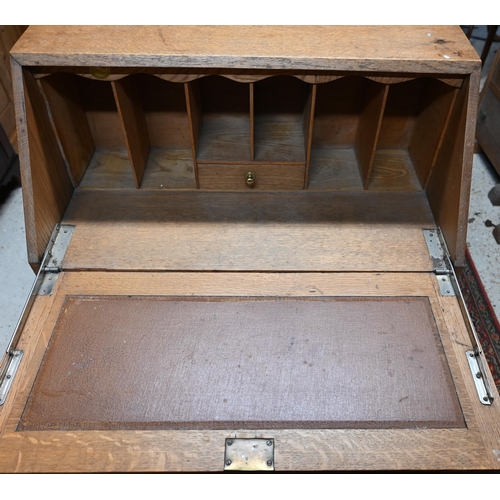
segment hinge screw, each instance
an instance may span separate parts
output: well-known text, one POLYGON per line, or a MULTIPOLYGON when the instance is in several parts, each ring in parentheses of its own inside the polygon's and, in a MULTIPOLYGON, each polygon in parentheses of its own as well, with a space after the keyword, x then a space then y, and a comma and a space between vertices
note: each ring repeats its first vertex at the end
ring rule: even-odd
POLYGON ((269 460, 266 462, 268 466, 272 466, 272 462, 273 464, 272 460, 269 460))
POLYGON ((232 460, 226 460, 225 464, 227 465, 225 466, 230 466, 232 462, 230 461, 232 460))
POLYGON ((272 446, 272 442, 273 441, 269 440, 266 442, 267 446, 272 446))
POLYGON ((11 375, 7 375, 6 378, 6 379, 10 379, 11 377, 11 375))
POLYGON ((227 440, 227 445, 230 446, 234 443, 233 442, 232 440, 227 440))
POLYGON ((480 379, 481 377, 482 379, 482 375, 481 372, 477 372, 476 374, 476 378, 480 379))
POLYGON ((489 398, 486 396, 484 396, 483 399, 483 401, 487 401, 485 402, 489 401, 489 398))

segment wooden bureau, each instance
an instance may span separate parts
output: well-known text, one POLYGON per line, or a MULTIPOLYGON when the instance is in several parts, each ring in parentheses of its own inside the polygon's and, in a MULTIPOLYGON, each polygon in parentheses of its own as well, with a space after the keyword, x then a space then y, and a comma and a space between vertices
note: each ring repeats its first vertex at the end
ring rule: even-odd
POLYGON ((467 316, 463 314, 454 274, 464 263, 480 60, 459 27, 441 26, 112 26, 31 26, 11 51, 22 175, 29 263, 39 275, 32 303, 5 356, 4 366, 21 359, 0 410, 0 470, 5 472, 92 471, 215 471, 239 467, 234 447, 256 437, 274 453, 260 465, 266 470, 488 469, 500 467, 500 419, 498 394, 467 316), (486 384, 476 388, 477 372, 486 384))

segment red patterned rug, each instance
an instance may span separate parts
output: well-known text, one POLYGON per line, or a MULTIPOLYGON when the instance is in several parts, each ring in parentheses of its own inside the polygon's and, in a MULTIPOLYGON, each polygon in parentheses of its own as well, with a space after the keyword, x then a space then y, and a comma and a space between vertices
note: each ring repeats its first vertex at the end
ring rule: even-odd
POLYGON ((500 325, 486 294, 480 278, 468 251, 466 252, 466 264, 462 269, 458 276, 459 283, 472 320, 495 382, 496 385, 500 392, 500 325))

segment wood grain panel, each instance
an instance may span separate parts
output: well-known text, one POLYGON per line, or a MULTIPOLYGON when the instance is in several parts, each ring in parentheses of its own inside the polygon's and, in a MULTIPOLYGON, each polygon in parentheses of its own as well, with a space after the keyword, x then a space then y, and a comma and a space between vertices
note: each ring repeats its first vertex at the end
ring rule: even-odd
POLYGON ((94 80, 78 79, 78 85, 82 101, 96 149, 107 148, 126 148, 126 141, 120 116, 118 112, 111 84, 110 82, 94 80))
POLYGON ((55 225, 60 222, 73 193, 73 188, 46 110, 45 105, 36 82, 29 71, 23 69, 13 60, 12 68, 20 155, 21 174, 23 186, 23 201, 25 209, 25 222, 29 265, 36 269, 45 250, 55 225))
POLYGON ((192 155, 192 159, 194 167, 196 183, 196 187, 199 188, 199 179, 196 161, 199 141, 200 137, 201 121, 202 121, 201 114, 201 105, 199 87, 197 83, 185 83, 184 85, 189 126, 190 131, 192 155))
MULTIPOLYGON (((467 368, 460 362, 458 380, 456 374, 458 359, 450 359, 456 349, 462 350, 468 348, 467 335, 455 298, 445 298, 439 306, 431 296, 432 309, 454 377, 454 381, 467 422, 467 429, 376 429, 299 430, 295 429, 251 430, 235 429, 188 431, 50 431, 15 432, 17 425, 39 366, 40 356, 20 368, 27 370, 27 375, 14 381, 14 390, 23 380, 22 387, 9 410, 8 424, 0 441, 0 471, 5 472, 54 472, 145 471, 220 471, 223 467, 223 445, 225 437, 273 437, 276 445, 275 462, 277 470, 460 470, 491 469, 500 465, 494 454, 497 446, 494 428, 498 428, 498 408, 493 412, 475 400, 475 387, 467 368)), ((177 283, 189 297, 199 288, 210 295, 217 290, 230 290, 226 285, 234 284, 233 293, 247 295, 246 290, 260 289, 266 282, 268 295, 275 296, 275 285, 280 284, 279 293, 287 288, 291 294, 306 292, 310 284, 315 284, 326 293, 349 293, 350 288, 362 294, 372 293, 376 296, 401 293, 432 294, 433 276, 426 274, 405 274, 404 279, 396 273, 364 275, 344 273, 342 278, 333 274, 319 274, 191 273, 63 273, 60 283, 65 288, 56 294, 57 302, 52 309, 58 312, 67 293, 104 293, 128 295, 130 290, 151 295, 170 292, 175 296, 177 283)), ((51 313, 49 320, 35 323, 36 338, 31 337, 28 346, 38 339, 37 352, 43 355, 58 316, 51 313)), ((35 313, 40 301, 53 298, 39 297, 35 303, 35 313)), ((48 311, 44 302, 39 308, 48 311)))
POLYGON ((14 107, 13 84, 12 80, 10 56, 9 53, 14 44, 26 29, 28 26, 14 25, 0 25, 0 123, 8 137, 17 154, 18 150, 15 113, 14 107))
POLYGON ((419 191, 422 189, 417 176, 409 154, 406 149, 380 149, 375 152, 370 183, 368 189, 381 190, 412 191, 419 191))
POLYGON ((129 78, 111 83, 118 111, 120 116, 135 183, 136 187, 139 188, 142 180, 151 149, 145 116, 141 101, 141 97, 135 81, 129 78))
POLYGON ((180 83, 169 83, 149 75, 140 74, 134 76, 136 80, 136 86, 140 91, 143 110, 145 115, 150 143, 152 147, 187 148, 191 147, 191 138, 184 85, 180 83))
POLYGON ((313 133, 313 147, 335 146, 345 148, 354 146, 362 106, 361 105, 364 100, 364 78, 349 76, 332 83, 317 85, 317 91, 313 133))
POLYGON ((126 66, 223 68, 276 68, 312 70, 407 72, 466 74, 478 67, 479 58, 459 26, 326 26, 40 26, 31 26, 14 48, 13 55, 22 65, 63 66, 126 66), (52 43, 46 44, 48 36, 52 43))
POLYGON ((311 159, 311 155, 313 132, 314 119, 316 100, 317 86, 313 84, 304 110, 303 121, 304 141, 306 149, 306 162, 305 175, 303 187, 307 189, 310 164, 311 159))
POLYGON ((445 134, 435 165, 426 190, 427 196, 437 224, 441 227, 454 263, 458 267, 464 265, 465 259, 466 237, 472 166, 475 131, 480 70, 478 68, 466 79, 457 96, 450 122, 445 134))
POLYGON ((278 76, 258 82, 254 84, 255 122, 255 159, 259 161, 280 162, 306 162, 306 155, 307 141, 304 136, 304 114, 311 112, 307 105, 311 90, 310 86, 299 80, 286 76, 278 76))
POLYGON ((408 148, 416 172, 422 186, 426 187, 436 160, 447 126, 449 122, 458 91, 449 87, 442 83, 436 80, 429 80, 426 85, 418 114, 408 148))
POLYGON ((435 227, 424 193, 369 192, 355 193, 327 193, 302 191, 285 193, 244 192, 234 193, 139 191, 98 191, 86 190, 76 194, 65 218, 65 223, 75 223, 76 227, 65 261, 68 269, 223 270, 341 271, 432 270, 421 228, 435 227))
POLYGON ((390 148, 407 148, 410 142, 425 82, 422 78, 402 83, 389 86, 389 92, 387 97, 384 115, 380 130, 378 142, 378 147, 383 149, 390 148))
POLYGON ((312 149, 308 188, 309 190, 358 191, 363 191, 363 184, 362 183, 355 152, 353 148, 316 147, 312 149))
POLYGON ((277 164, 267 165, 257 164, 227 165, 198 163, 198 169, 200 184, 200 189, 210 190, 247 191, 251 190, 260 191, 275 191, 300 190, 304 187, 305 165, 281 165, 277 164), (251 172, 255 175, 256 181, 253 187, 249 187, 244 183, 247 172, 251 172))
POLYGON ((434 293, 433 276, 428 274, 406 274, 404 280, 398 273, 353 273, 349 272, 329 273, 287 273, 227 272, 223 273, 201 272, 171 272, 167 273, 149 272, 134 273, 106 271, 102 272, 97 271, 89 272, 72 271, 64 274, 60 292, 67 295, 91 295, 182 296, 242 296, 279 297, 352 296, 365 297, 388 296, 428 296, 434 293))
MULTIPOLYGON (((472 406, 477 422, 478 427, 482 430, 481 434, 483 440, 487 458, 489 460, 491 469, 500 469, 500 427, 499 423, 500 415, 500 397, 492 376, 489 370, 485 375, 488 380, 488 384, 492 391, 492 395, 494 400, 491 406, 486 406, 477 403, 478 397, 474 382, 470 374, 470 370, 465 352, 473 349, 471 343, 468 332, 463 321, 463 317, 458 304, 453 298, 441 296, 437 291, 438 285, 434 283, 436 290, 436 297, 445 320, 447 329, 451 332, 451 340, 458 367, 463 375, 464 382, 470 398, 474 402, 472 406)), ((481 354, 484 366, 489 366, 483 354, 481 354)))
POLYGON ((94 153, 95 147, 74 76, 66 73, 58 73, 37 81, 48 105, 50 112, 49 116, 66 162, 69 168, 69 172, 75 188, 80 182, 94 153))
POLYGON ((354 147, 363 184, 366 190, 369 184, 374 157, 380 131, 389 88, 387 85, 382 86, 374 84, 366 88, 365 99, 365 104, 360 114, 355 143, 354 147))

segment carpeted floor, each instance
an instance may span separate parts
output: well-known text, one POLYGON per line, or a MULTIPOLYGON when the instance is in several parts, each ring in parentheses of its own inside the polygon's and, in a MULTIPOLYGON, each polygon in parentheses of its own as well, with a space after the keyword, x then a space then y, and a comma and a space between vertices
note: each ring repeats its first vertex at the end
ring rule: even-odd
POLYGON ((494 314, 476 269, 468 251, 466 257, 466 263, 458 277, 459 282, 471 317, 487 360, 496 385, 500 392, 500 326, 494 314))

